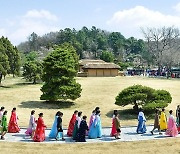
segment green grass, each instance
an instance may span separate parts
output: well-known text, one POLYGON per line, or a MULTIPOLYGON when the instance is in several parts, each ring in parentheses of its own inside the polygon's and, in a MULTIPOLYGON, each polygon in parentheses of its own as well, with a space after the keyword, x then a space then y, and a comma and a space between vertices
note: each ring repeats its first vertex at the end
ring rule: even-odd
MULTIPOLYGON (((151 78, 138 77, 134 77, 96 78, 77 78, 77 80, 82 86, 82 93, 80 98, 73 102, 66 102, 50 103, 39 100, 41 93, 40 89, 42 84, 33 85, 28 83, 22 78, 17 78, 7 77, 5 81, 4 79, 2 85, 5 87, 0 87, 0 106, 5 106, 8 111, 8 118, 9 118, 11 109, 14 107, 17 107, 17 113, 19 117, 19 125, 26 127, 28 126, 30 111, 35 108, 36 112, 36 118, 38 113, 43 112, 45 124, 49 127, 51 127, 53 122, 55 113, 59 110, 64 113, 63 120, 63 126, 67 127, 72 114, 76 108, 77 109, 80 110, 89 117, 93 109, 98 105, 101 109, 102 126, 111 126, 112 120, 111 121, 113 110, 117 109, 120 115, 121 126, 130 125, 137 125, 137 115, 133 113, 131 105, 124 107, 122 107, 115 105, 115 98, 120 91, 129 86, 136 84, 140 84, 151 87, 157 89, 163 89, 167 90, 171 93, 173 100, 171 104, 167 107, 166 111, 172 109, 175 111, 177 105, 180 104, 180 80, 170 80, 151 78)), ((49 154, 54 153, 71 154, 75 152, 79 154, 89 154, 94 153, 98 154, 121 153, 134 153, 132 154, 141 153, 174 153, 180 153, 180 145, 179 147, 180 139, 178 138, 169 138, 165 140, 161 140, 130 142, 124 142, 85 144, 45 144, 31 143, 33 144, 25 143, 16 143, 0 142, 0 154, 15 153, 47 153, 49 154)), ((152 124, 153 120, 147 120, 147 124, 152 124)), ((151 117, 147 118, 146 112, 145 114, 146 118, 149 119, 153 118, 153 113, 151 117)))
MULTIPOLYGON (((102 122, 103 126, 111 126, 111 121, 113 110, 118 110, 121 118, 121 125, 137 125, 137 115, 133 113, 131 105, 123 107, 115 105, 115 98, 121 90, 135 84, 139 84, 151 87, 157 89, 163 89, 167 90, 172 94, 173 100, 171 104, 167 108, 167 113, 170 108, 174 110, 179 103, 180 97, 179 93, 180 89, 180 84, 179 80, 164 80, 154 78, 136 77, 99 77, 95 78, 91 77, 87 78, 77 78, 77 82, 79 82, 82 86, 82 90, 81 97, 76 100, 72 102, 71 101, 47 102, 40 100, 41 93, 40 89, 42 85, 42 83, 34 85, 21 78, 22 77, 16 78, 9 76, 2 83, 2 87, 0 87, 0 106, 5 106, 8 111, 8 116, 10 116, 10 112, 13 107, 17 107, 17 113, 20 119, 19 122, 20 126, 28 126, 29 115, 32 109, 36 110, 36 117, 39 112, 43 112, 46 125, 49 127, 52 125, 54 118, 55 113, 59 110, 64 113, 63 119, 63 123, 65 127, 67 127, 72 114, 76 109, 83 112, 83 115, 87 115, 89 118, 93 109, 97 106, 99 106, 101 110, 101 114, 102 122)), ((154 115, 145 113, 146 119, 153 119, 154 115)), ((147 123, 153 123, 153 120, 148 120, 147 123)))

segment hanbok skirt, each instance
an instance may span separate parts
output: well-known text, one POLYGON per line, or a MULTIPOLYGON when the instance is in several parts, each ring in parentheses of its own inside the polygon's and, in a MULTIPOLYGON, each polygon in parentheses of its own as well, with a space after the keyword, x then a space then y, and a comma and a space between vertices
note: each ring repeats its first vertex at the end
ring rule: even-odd
POLYGON ((32 133, 32 128, 28 128, 26 132, 25 133, 26 135, 30 135, 31 137, 32 133))
POLYGON ((88 136, 89 136, 89 138, 93 139, 97 138, 101 138, 102 136, 102 129, 101 122, 98 122, 96 126, 95 127, 95 123, 94 121, 90 128, 88 136))
POLYGON ((72 136, 74 141, 75 140, 76 140, 77 135, 78 131, 78 121, 76 121, 74 127, 72 136))
POLYGON ((178 133, 180 133, 180 126, 177 127, 178 133))
POLYGON ((166 117, 162 115, 160 117, 160 130, 167 130, 167 124, 166 117))
POLYGON ((34 142, 43 142, 45 139, 45 129, 43 128, 39 129, 36 129, 36 130, 35 134, 33 138, 34 142))
POLYGON ((49 138, 56 138, 57 134, 57 118, 55 118, 55 120, 51 129, 50 133, 49 134, 49 138))
POLYGON ((139 134, 141 134, 146 133, 147 129, 146 128, 145 122, 142 117, 139 117, 138 125, 137 128, 136 132, 139 134))
POLYGON ((9 131, 8 130, 6 126, 0 126, 0 134, 5 131, 9 131))
POLYGON ((178 135, 178 131, 177 127, 172 128, 171 130, 169 129, 167 129, 166 134, 167 135, 174 137, 178 135))
POLYGON ((8 133, 19 133, 20 131, 20 129, 17 123, 13 122, 10 122, 8 128, 8 133))
POLYGON ((67 134, 70 138, 73 134, 73 130, 74 130, 75 123, 71 123, 70 121, 67 133, 67 134))
POLYGON ((115 125, 114 119, 113 119, 111 132, 110 136, 114 136, 118 133, 117 132, 115 125))
POLYGON ((178 135, 178 131, 177 127, 175 123, 172 119, 169 119, 168 123, 168 127, 166 131, 166 135, 168 135, 174 137, 178 135))
POLYGON ((26 132, 25 133, 26 135, 30 135, 31 137, 32 133, 32 130, 33 132, 36 128, 36 124, 35 126, 30 126, 28 127, 26 132))

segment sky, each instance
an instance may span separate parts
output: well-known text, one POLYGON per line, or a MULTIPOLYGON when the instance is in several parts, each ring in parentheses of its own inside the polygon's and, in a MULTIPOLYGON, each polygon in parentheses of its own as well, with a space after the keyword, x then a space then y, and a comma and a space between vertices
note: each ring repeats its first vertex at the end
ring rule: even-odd
POLYGON ((180 0, 112 0, 1 0, 0 7, 0 36, 4 36, 8 38, 15 46, 22 42, 26 41, 29 35, 34 32, 41 36, 52 31, 58 31, 65 28, 74 28, 78 30, 85 26, 89 28, 95 26, 98 28, 112 32, 113 31, 119 32, 127 38, 132 36, 138 38, 143 38, 143 35, 141 31, 142 28, 146 29, 147 27, 151 27, 160 28, 164 26, 173 26, 180 29, 180 0))

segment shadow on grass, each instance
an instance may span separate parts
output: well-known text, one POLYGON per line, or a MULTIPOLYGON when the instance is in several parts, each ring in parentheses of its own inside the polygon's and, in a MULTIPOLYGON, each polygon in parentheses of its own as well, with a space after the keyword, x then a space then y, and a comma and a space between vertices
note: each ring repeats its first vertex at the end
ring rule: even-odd
MULTIPOLYGON (((138 114, 132 109, 126 109, 124 110, 118 110, 118 112, 120 116, 120 120, 132 120, 137 119, 138 114)), ((149 120, 154 118, 154 113, 144 112, 146 119, 149 120)), ((113 114, 114 111, 110 111, 105 115, 108 117, 112 118, 113 114)))
POLYGON ((34 108, 43 109, 61 109, 68 108, 74 105, 75 105, 75 103, 70 101, 58 101, 54 102, 40 101, 28 101, 24 102, 20 102, 22 103, 18 106, 21 108, 25 108, 36 109, 34 108))
POLYGON ((39 82, 35 84, 31 82, 19 82, 21 83, 16 83, 11 86, 14 87, 18 87, 32 85, 40 85, 44 84, 39 82))
MULTIPOLYGON (((137 115, 134 111, 133 109, 126 109, 124 110, 118 110, 119 116, 120 114, 120 119, 122 120, 126 120, 137 119, 137 115)), ((114 111, 110 111, 105 115, 108 117, 112 118, 113 114, 114 111)))
POLYGON ((11 86, 6 86, 0 85, 0 88, 11 88, 11 86))
POLYGON ((20 82, 22 83, 17 83, 10 85, 0 85, 0 88, 8 89, 9 88, 16 88, 30 85, 42 85, 42 83, 32 84, 34 83, 28 82, 20 82))
POLYGON ((16 83, 12 85, 17 86, 32 85, 37 85, 32 83, 32 82, 22 82, 20 83, 16 83))

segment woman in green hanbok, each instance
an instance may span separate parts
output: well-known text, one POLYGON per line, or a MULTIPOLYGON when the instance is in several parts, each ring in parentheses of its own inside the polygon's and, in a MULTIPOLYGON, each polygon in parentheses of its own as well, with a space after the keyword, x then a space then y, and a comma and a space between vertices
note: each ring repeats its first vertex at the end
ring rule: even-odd
POLYGON ((3 113, 1 125, 2 127, 1 139, 4 140, 5 138, 4 137, 7 132, 7 119, 6 114, 7 116, 7 111, 6 111, 3 113))

